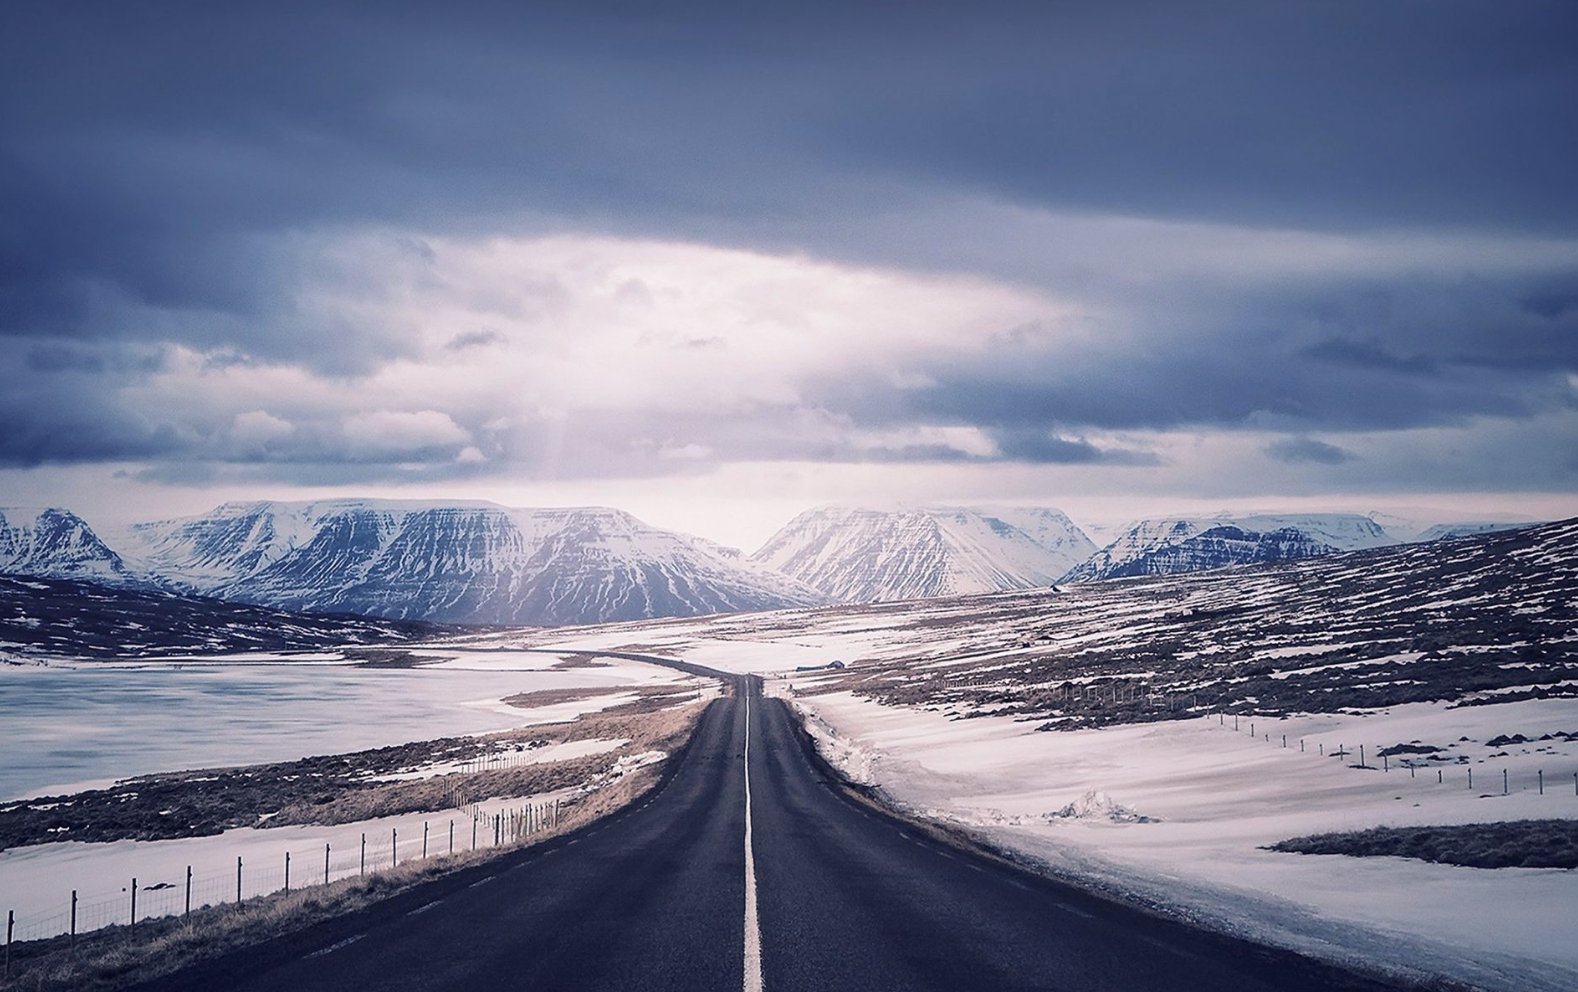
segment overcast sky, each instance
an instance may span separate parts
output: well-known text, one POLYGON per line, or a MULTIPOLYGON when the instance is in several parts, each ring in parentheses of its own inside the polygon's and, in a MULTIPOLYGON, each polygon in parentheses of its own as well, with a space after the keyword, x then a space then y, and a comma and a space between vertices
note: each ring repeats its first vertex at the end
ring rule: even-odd
POLYGON ((1567 2, 862 3, 132 4, 14 0, 0 29, 0 503, 55 503, 106 516, 160 517, 243 496, 363 495, 488 498, 518 505, 600 502, 734 543, 753 544, 799 507, 830 500, 1046 502, 1088 520, 1218 506, 1437 506, 1468 516, 1578 514, 1578 4, 1567 2))

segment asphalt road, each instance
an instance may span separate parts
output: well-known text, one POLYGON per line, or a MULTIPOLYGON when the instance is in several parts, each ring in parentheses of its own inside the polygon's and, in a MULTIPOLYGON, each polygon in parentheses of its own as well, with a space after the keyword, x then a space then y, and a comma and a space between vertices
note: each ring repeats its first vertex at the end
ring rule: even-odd
POLYGON ((1303 958, 1161 920, 942 842, 849 796, 818 761, 782 701, 760 698, 758 680, 735 677, 736 694, 708 706, 693 740, 647 799, 580 831, 421 886, 377 905, 157 982, 149 990, 543 990, 955 990, 1311 990, 1387 988, 1303 958), (750 801, 750 853, 747 858, 747 787, 750 801))

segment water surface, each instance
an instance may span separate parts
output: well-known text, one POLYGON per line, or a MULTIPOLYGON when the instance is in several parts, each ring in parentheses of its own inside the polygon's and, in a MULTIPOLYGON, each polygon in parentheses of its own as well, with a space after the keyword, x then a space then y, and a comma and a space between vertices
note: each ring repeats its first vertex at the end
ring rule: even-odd
POLYGON ((439 669, 379 669, 320 664, 226 662, 222 664, 145 665, 85 664, 74 667, 0 667, 0 732, 5 758, 0 763, 0 800, 60 792, 153 772, 295 759, 312 754, 343 752, 441 736, 504 729, 522 721, 497 700, 512 693, 574 682, 570 672, 439 669))

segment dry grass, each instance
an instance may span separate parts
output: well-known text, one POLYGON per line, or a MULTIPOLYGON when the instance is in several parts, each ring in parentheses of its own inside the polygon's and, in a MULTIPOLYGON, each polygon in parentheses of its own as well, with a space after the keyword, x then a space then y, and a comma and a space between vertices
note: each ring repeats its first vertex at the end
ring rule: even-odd
POLYGON ((1544 819, 1441 826, 1381 827, 1361 831, 1313 835, 1282 841, 1270 846, 1269 850, 1306 854, 1338 854, 1361 857, 1394 856, 1475 868, 1578 868, 1578 819, 1544 819))
POLYGON ((560 743, 578 740, 627 740, 626 744, 604 754, 465 774, 452 774, 411 781, 391 782, 347 792, 326 802, 298 803, 285 806, 268 822, 272 825, 306 824, 333 825, 389 816, 443 809, 488 797, 538 794, 575 786, 605 770, 611 761, 623 756, 653 750, 672 751, 687 738, 699 710, 695 707, 674 708, 674 698, 649 696, 636 703, 584 716, 570 724, 534 726, 491 736, 487 739, 507 743, 560 743))
MULTIPOLYGON (((194 912, 189 921, 173 918, 140 921, 135 928, 116 926, 78 937, 75 948, 64 938, 31 942, 14 947, 10 978, 0 980, 0 992, 110 992, 297 931, 324 920, 351 913, 436 878, 578 829, 641 798, 659 782, 662 765, 653 765, 624 776, 562 809, 559 825, 511 845, 412 862, 364 877, 255 899, 240 906, 213 907, 194 912)), ((585 737, 626 736, 643 741, 643 749, 676 750, 689 739, 704 707, 690 706, 638 717, 615 717, 589 721, 581 730, 585 737)), ((593 767, 592 775, 607 768, 608 756, 558 764, 593 767)))
POLYGON ((518 708, 528 709, 577 701, 584 699, 630 692, 632 687, 624 686, 602 686, 600 687, 588 687, 534 690, 514 694, 503 698, 502 702, 518 708))
POLYGON ((601 660, 601 656, 595 653, 571 653, 563 656, 551 667, 562 670, 580 668, 589 668, 612 667, 612 662, 601 660))

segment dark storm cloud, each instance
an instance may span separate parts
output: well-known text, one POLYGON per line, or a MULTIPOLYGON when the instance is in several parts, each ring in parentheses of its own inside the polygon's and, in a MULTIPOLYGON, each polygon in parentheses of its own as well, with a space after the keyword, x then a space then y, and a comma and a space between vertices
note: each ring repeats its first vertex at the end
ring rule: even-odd
POLYGON ((1438 374, 1439 366, 1435 360, 1422 356, 1401 356, 1393 354, 1374 341, 1357 341, 1333 338, 1321 341, 1304 349, 1304 355, 1314 360, 1353 368, 1409 375, 1432 376, 1438 374))
MULTIPOLYGON (((1034 431, 1072 424, 1113 430, 1232 429, 1371 431, 1457 425, 1482 416, 1521 418, 1573 402, 1570 374, 1578 373, 1578 310, 1547 316, 1523 305, 1531 279, 1521 275, 1416 275, 1388 282, 1373 276, 1339 276, 1252 288, 1229 272, 1154 293, 1165 305, 1142 300, 1122 323, 1107 320, 1089 334, 1077 322, 1066 336, 1055 325, 1030 334, 1016 328, 973 354, 919 349, 896 361, 922 385, 904 390, 877 390, 860 380, 832 373, 812 387, 818 401, 868 426, 890 426, 916 420, 1034 431)), ((1117 307, 1127 288, 1104 290, 1117 307)))
POLYGON ((1062 464, 1090 463, 1102 460, 1103 454, 1097 447, 1082 439, 1069 439, 1035 429, 1011 429, 992 432, 1000 452, 1009 459, 1034 462, 1062 464))
MULTIPOLYGON (((1002 459, 1077 464, 1133 458, 1083 440, 1084 430, 1195 427, 1360 431, 1457 423, 1474 416, 1526 417, 1572 398, 1562 374, 1578 370, 1578 264, 1463 267, 1257 285, 1224 272, 1155 290, 1069 273, 1078 245, 1050 258, 1042 246, 924 225, 931 204, 971 199, 1076 215, 1120 214, 1195 223, 1366 233, 1404 229, 1503 237, 1578 238, 1577 5, 1553 3, 1270 3, 798 4, 767 10, 724 4, 11 4, 0 32, 0 331, 17 345, 0 353, 2 381, 37 380, 4 400, 0 462, 175 457, 322 462, 365 460, 310 424, 273 448, 229 447, 224 420, 162 421, 112 394, 155 371, 125 356, 175 343, 222 360, 299 364, 327 376, 357 376, 413 351, 409 328, 349 322, 298 304, 304 272, 352 292, 367 278, 423 278, 432 249, 410 238, 383 259, 323 260, 300 250, 305 234, 379 228, 468 235, 592 229, 1007 277, 1127 310, 1123 324, 1101 341, 916 353, 900 363, 930 385, 897 391, 844 369, 810 385, 811 399, 855 427, 886 428, 921 422, 979 427, 998 441, 1002 459)), ((969 461, 949 445, 858 446, 781 435, 750 419, 731 430, 696 428, 719 457, 969 461)), ((488 329, 453 336, 456 351, 496 343, 488 329)))
POLYGON ((247 236, 330 223, 391 222, 474 228, 504 209, 581 223, 772 241, 785 218, 822 222, 802 235, 815 249, 838 250, 850 208, 892 209, 937 186, 1062 208, 1298 226, 1474 226, 1573 233, 1578 227, 1578 131, 1566 125, 1578 100, 1578 9, 1567 3, 1520 4, 1516 18, 1496 4, 1254 4, 976 5, 796 5, 772 13, 713 3, 582 5, 14 4, 0 46, 0 179, 9 217, 0 231, 0 282, 6 326, 84 332, 80 293, 97 285, 149 304, 252 313, 270 304, 272 263, 247 236))
POLYGON ((481 329, 459 333, 452 338, 445 345, 446 350, 453 351, 461 351, 472 348, 483 347, 503 342, 504 336, 497 331, 486 329, 481 329))
POLYGON ((1335 465, 1354 460, 1353 454, 1338 446, 1307 437, 1290 437, 1268 444, 1266 451, 1271 457, 1286 463, 1313 463, 1327 465, 1335 465))

